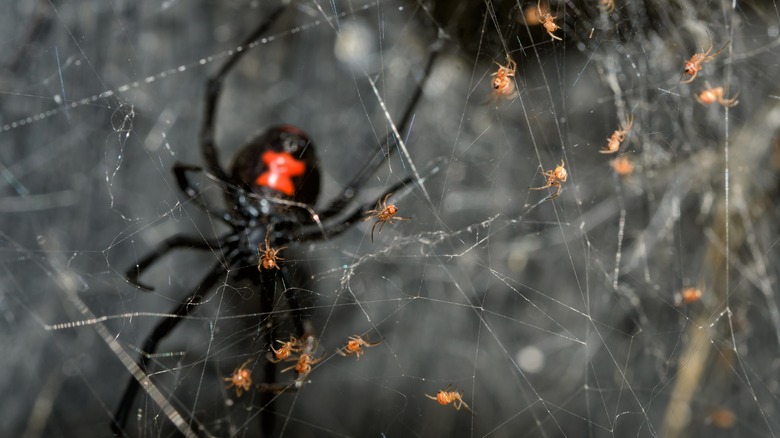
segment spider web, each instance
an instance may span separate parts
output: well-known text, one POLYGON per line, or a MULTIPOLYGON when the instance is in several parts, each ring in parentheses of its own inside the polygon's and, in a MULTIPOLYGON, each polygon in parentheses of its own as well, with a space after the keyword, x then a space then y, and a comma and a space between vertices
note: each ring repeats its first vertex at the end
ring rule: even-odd
MULTIPOLYGON (((128 425, 128 436, 169 436, 189 431, 202 436, 257 435, 269 410, 276 421, 274 436, 775 436, 778 430, 780 315, 776 293, 780 105, 776 78, 780 13, 776 2, 616 1, 612 14, 593 2, 550 2, 563 42, 553 41, 540 25, 526 26, 524 13, 537 2, 456 2, 303 0, 295 1, 228 76, 217 116, 217 144, 224 165, 248 139, 279 122, 299 126, 314 138, 324 180, 319 209, 336 196, 389 135, 396 152, 370 180, 359 200, 368 204, 409 175, 418 181, 390 198, 410 220, 388 225, 371 242, 371 222, 361 223, 331 240, 290 246, 282 254, 294 272, 292 284, 279 285, 273 322, 259 310, 257 285, 232 283, 228 266, 214 293, 196 306, 153 355, 149 390, 139 392, 128 425), (287 340, 284 295, 300 296, 322 358, 298 390, 288 389, 264 405, 254 388, 239 397, 224 385, 233 370, 248 360, 256 383, 291 383, 292 373, 263 376, 268 329, 287 340), (618 176, 600 150, 632 114, 635 122, 619 152, 635 163, 631 176, 618 176), (518 63, 516 99, 491 98, 491 75, 509 56, 518 63), (434 49, 440 51, 409 130, 395 126, 434 49), (692 84, 680 84, 682 64, 692 54, 727 45, 692 84), (703 106, 694 99, 707 82, 739 97, 736 107, 703 106), (562 159, 569 174, 559 198, 547 199, 556 189, 532 191, 562 159), (458 388, 475 415, 426 399, 451 385, 458 388), (357 359, 335 354, 355 334, 381 343, 357 359), (685 303, 680 293, 691 286, 702 290, 701 300, 685 303)), ((180 233, 210 239, 227 230, 179 193, 170 168, 177 162, 201 165, 198 142, 205 81, 279 2, 26 2, 2 8, 0 156, 3 263, 0 302, 2 346, 0 429, 10 436, 104 436, 128 379, 145 376, 133 366, 151 329, 193 290, 209 267, 221 261, 221 252, 174 251, 143 275, 155 292, 140 291, 125 280, 124 273, 166 238, 180 233)), ((210 205, 221 205, 223 187, 203 176, 199 186, 210 205)))

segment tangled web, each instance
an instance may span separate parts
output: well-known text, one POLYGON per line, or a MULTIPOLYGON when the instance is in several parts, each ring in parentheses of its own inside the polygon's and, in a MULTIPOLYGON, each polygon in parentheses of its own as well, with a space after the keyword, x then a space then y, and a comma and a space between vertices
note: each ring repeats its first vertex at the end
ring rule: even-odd
MULTIPOLYGON (((58 2, 49 0, 9 6, 0 17, 0 166, 3 258, 0 309, 3 342, 0 429, 12 436, 106 436, 126 383, 135 378, 147 382, 136 398, 125 431, 128 436, 540 436, 774 436, 778 433, 780 324, 777 292, 780 96, 775 75, 780 43, 780 9, 777 2, 613 1, 553 1, 293 0, 264 38, 242 47, 240 42, 283 2, 58 2), (205 80, 226 61, 246 50, 220 95, 216 140, 223 164, 266 127, 284 123, 302 127, 315 141, 323 183, 318 208, 337 195, 380 147, 389 155, 358 198, 367 204, 407 177, 413 181, 390 198, 404 218, 371 235, 373 221, 360 222, 329 240, 290 245, 280 253, 293 275, 270 292, 230 278, 239 267, 225 265, 224 274, 152 353, 140 348, 154 327, 194 291, 205 272, 224 257, 220 250, 171 252, 143 275, 151 293, 128 282, 125 273, 170 236, 185 234, 207 242, 227 229, 180 191, 171 169, 176 162, 203 165, 198 148, 205 80), (301 379, 284 361, 271 376, 263 371, 274 339, 291 339, 289 295, 298 297, 317 361, 301 379), (245 366, 254 381, 240 396, 229 383, 234 371, 245 366), (405 107, 423 81, 424 91, 407 128, 398 122, 405 107), (372 343, 358 356, 337 354, 355 334, 372 343), (682 68, 695 54, 702 54, 694 80, 682 68), (444 389, 463 395, 443 406, 433 399, 444 389), (258 301, 272 292, 275 310, 263 311, 258 301), (705 89, 725 101, 704 106, 705 89), (567 172, 566 179, 543 174, 559 166, 567 172), (146 373, 135 364, 143 354, 151 361, 146 373), (432 71, 426 78, 425 66, 435 53, 432 71)), ((223 202, 224 183, 201 173, 196 186, 212 206, 223 202)))

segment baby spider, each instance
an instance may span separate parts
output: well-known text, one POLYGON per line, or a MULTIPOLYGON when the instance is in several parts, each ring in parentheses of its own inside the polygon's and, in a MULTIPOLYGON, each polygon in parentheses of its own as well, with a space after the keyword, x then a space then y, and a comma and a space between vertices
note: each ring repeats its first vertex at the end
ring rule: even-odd
POLYGON ((271 248, 269 240, 269 231, 266 235, 264 244, 265 248, 264 249, 258 246, 258 253, 259 257, 258 266, 258 270, 267 269, 265 270, 276 269, 280 269, 278 262, 280 261, 284 261, 284 258, 279 257, 278 253, 287 247, 285 246, 277 249, 271 248))
POLYGON ((542 172, 542 173, 547 179, 546 185, 537 188, 529 187, 529 189, 534 190, 542 190, 554 186, 558 188, 557 192, 553 195, 552 195, 547 199, 554 199, 559 196, 562 189, 562 183, 566 181, 568 176, 568 173, 564 167, 565 166, 563 160, 562 160, 560 165, 556 166, 555 170, 550 170, 542 172))
POLYGON ((388 193, 382 201, 377 204, 377 208, 366 212, 367 216, 362 221, 367 221, 376 218, 377 220, 372 227, 371 232, 371 239, 373 243, 374 230, 381 221, 381 225, 377 234, 380 234, 385 224, 386 223, 393 224, 393 220, 409 220, 412 218, 404 217, 396 217, 398 209, 394 204, 387 205, 387 200, 393 193, 388 193))
POLYGON ((516 63, 507 54, 507 62, 506 66, 500 64, 494 61, 498 66, 498 70, 490 75, 494 77, 492 81, 493 94, 496 98, 500 98, 504 97, 509 98, 513 97, 515 92, 515 83, 513 79, 516 71, 516 63))
POLYGON ((725 99, 724 96, 725 92, 723 87, 711 87, 707 84, 708 88, 704 89, 695 97, 698 102, 704 105, 709 105, 716 102, 725 107, 732 107, 738 104, 737 95, 736 95, 730 99, 725 99))
POLYGON ((600 0, 600 4, 605 7, 606 12, 609 13, 613 11, 615 7, 614 0, 600 0))
POLYGON ((711 424, 718 428, 723 429, 729 429, 735 426, 737 419, 736 414, 732 411, 728 409, 720 407, 721 408, 716 408, 711 411, 705 421, 705 424, 711 424))
POLYGON ((320 362, 321 358, 313 359, 311 355, 306 353, 302 353, 297 359, 293 358, 290 359, 297 360, 296 364, 289 367, 281 371, 283 373, 294 368, 299 375, 298 379, 301 380, 305 378, 311 371, 314 364, 320 362))
POLYGON ((543 26, 549 35, 554 39, 559 40, 563 39, 557 36, 553 32, 561 28, 554 21, 557 17, 550 14, 548 10, 542 11, 541 6, 541 0, 537 4, 538 13, 541 18, 543 26))
POLYGON ((686 304, 692 304, 700 300, 702 295, 701 289, 693 287, 688 287, 682 291, 681 296, 682 301, 686 304))
POLYGON ((348 342, 346 346, 338 350, 337 349, 337 353, 343 356, 347 357, 352 355, 356 355, 358 361, 361 354, 365 353, 362 347, 366 347, 370 348, 381 344, 382 340, 373 343, 363 340, 361 336, 355 335, 350 336, 348 342))
POLYGON ((633 116, 632 114, 627 117, 628 120, 626 125, 623 129, 614 131, 612 135, 607 139, 608 141, 607 145, 603 148, 599 150, 600 153, 607 154, 611 154, 616 152, 620 149, 620 144, 624 141, 633 124, 633 116))
POLYGON ((293 352, 300 352, 302 347, 301 343, 298 339, 291 335, 290 336, 290 340, 285 342, 286 341, 276 340, 276 342, 282 344, 282 345, 278 350, 271 347, 273 354, 270 352, 267 353, 266 357, 270 362, 275 363, 288 359, 293 352))
POLYGON ((634 169, 634 165, 631 160, 627 155, 621 155, 612 160, 610 164, 616 174, 624 177, 632 174, 634 169))
POLYGON ((458 392, 456 387, 454 391, 449 391, 452 386, 451 384, 444 390, 439 390, 435 397, 427 394, 423 394, 428 398, 437 401, 441 405, 445 406, 451 404, 456 410, 460 410, 462 406, 470 413, 474 415, 473 411, 470 408, 462 399, 464 391, 458 392))
POLYGON ((237 397, 241 397, 243 391, 248 391, 252 385, 251 370, 245 367, 253 360, 249 359, 239 367, 235 369, 231 377, 224 378, 224 380, 230 383, 226 386, 226 390, 235 387, 236 395, 237 397))
POLYGON ((702 64, 713 60, 727 47, 730 42, 728 42, 720 49, 713 54, 710 54, 713 49, 712 41, 710 37, 710 47, 706 52, 696 53, 685 63, 684 68, 683 75, 681 78, 680 83, 690 83, 697 77, 698 72, 702 70, 702 64), (681 79, 686 75, 691 76, 686 81, 681 79))
POLYGON ((526 6, 524 10, 524 21, 527 26, 532 26, 539 25, 543 23, 543 19, 542 18, 544 14, 548 13, 549 9, 547 3, 542 5, 538 5, 535 7, 531 5, 526 6))

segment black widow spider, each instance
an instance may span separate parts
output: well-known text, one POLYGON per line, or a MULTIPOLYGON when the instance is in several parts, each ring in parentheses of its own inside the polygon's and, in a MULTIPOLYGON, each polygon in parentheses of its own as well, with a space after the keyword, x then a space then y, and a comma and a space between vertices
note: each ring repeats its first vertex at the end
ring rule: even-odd
MULTIPOLYGON (((319 194, 320 178, 314 144, 302 130, 290 125, 274 126, 242 147, 234 158, 228 173, 220 164, 214 138, 218 99, 225 77, 251 47, 274 23, 287 6, 281 6, 250 34, 232 57, 228 58, 207 82, 205 94, 203 123, 199 136, 200 149, 206 168, 178 163, 172 168, 179 188, 188 198, 208 214, 226 224, 231 231, 214 239, 177 235, 165 240, 152 252, 141 259, 126 274, 127 280, 141 289, 153 290, 139 280, 140 275, 169 252, 179 248, 213 251, 222 257, 201 280, 195 291, 171 312, 172 316, 158 323, 143 344, 139 365, 148 378, 150 359, 162 339, 170 333, 189 312, 192 306, 214 292, 215 286, 228 269, 232 281, 249 281, 260 290, 261 310, 266 315, 272 314, 277 273, 287 285, 290 275, 284 262, 278 269, 257 269, 259 248, 268 242, 270 247, 278 249, 290 243, 323 240, 343 232, 357 222, 385 196, 412 183, 412 177, 407 178, 392 186, 374 200, 358 207, 349 214, 343 214, 369 178, 396 148, 387 146, 393 138, 388 138, 326 209, 320 212, 313 210, 319 194), (229 210, 212 208, 199 197, 199 190, 188 180, 188 172, 204 172, 223 188, 229 210)), ((132 405, 140 387, 138 378, 129 381, 111 424, 114 433, 123 434, 132 405)), ((399 132, 405 129, 422 94, 423 85, 431 70, 438 50, 438 45, 433 48, 422 77, 398 124, 399 132)), ((269 407, 274 394, 261 394, 262 428, 266 435, 273 432, 275 415, 269 407)), ((299 312, 293 312, 293 320, 299 337, 304 335, 304 326, 299 312)), ((264 366, 265 378, 274 377, 275 364, 267 361, 264 366)), ((285 293, 291 311, 299 308, 294 294, 285 293)), ((267 343, 272 346, 275 338, 272 330, 268 330, 267 343)))

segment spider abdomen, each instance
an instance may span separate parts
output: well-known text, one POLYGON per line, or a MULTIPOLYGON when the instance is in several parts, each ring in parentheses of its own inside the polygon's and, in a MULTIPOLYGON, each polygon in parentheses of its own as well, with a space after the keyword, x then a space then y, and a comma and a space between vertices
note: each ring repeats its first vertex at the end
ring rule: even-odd
POLYGON ((261 159, 268 169, 256 178, 255 184, 273 189, 281 192, 288 196, 293 196, 295 193, 295 186, 291 178, 298 176, 303 175, 306 169, 305 163, 296 159, 289 153, 283 152, 265 151, 261 159))
POLYGON ((265 194, 270 189, 277 196, 290 198, 295 201, 311 205, 315 204, 319 193, 320 179, 317 159, 313 143, 306 133, 291 125, 281 125, 270 128, 263 134, 253 140, 237 153, 231 167, 231 175, 237 182, 259 194, 265 194))

